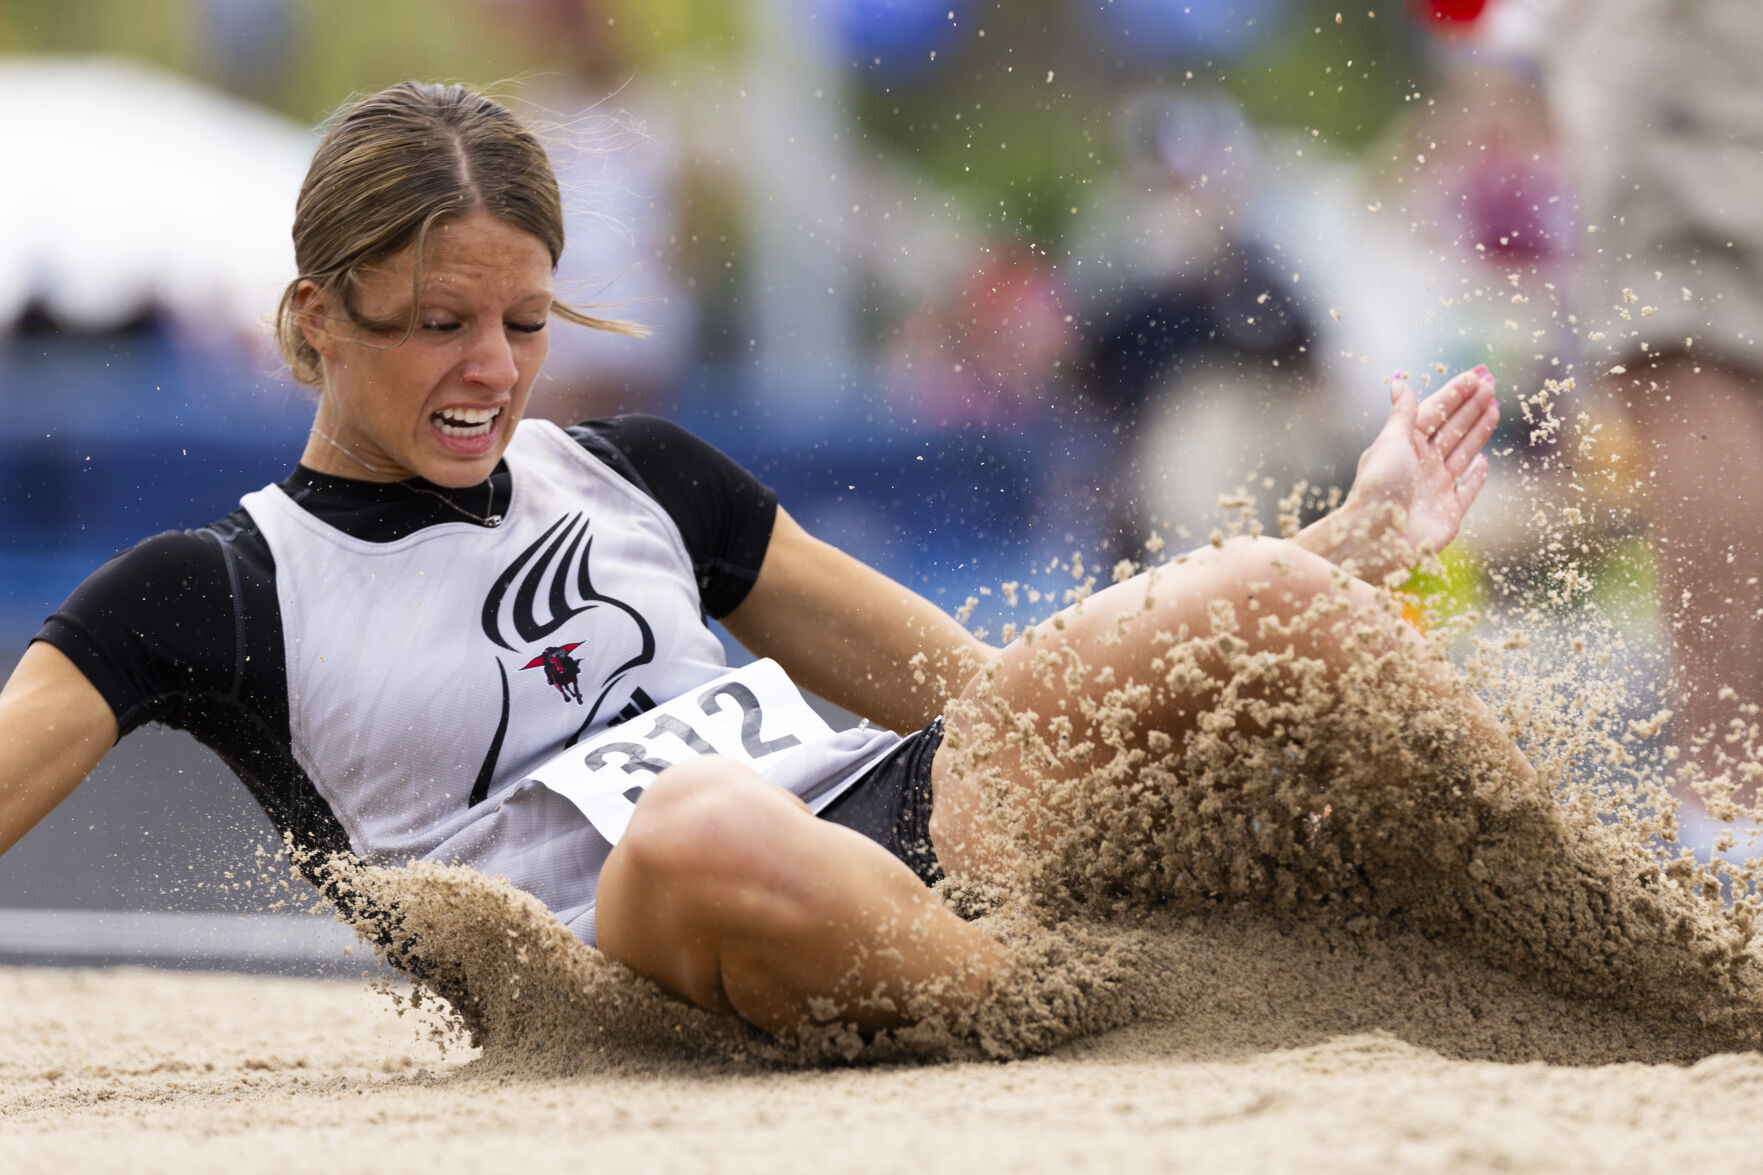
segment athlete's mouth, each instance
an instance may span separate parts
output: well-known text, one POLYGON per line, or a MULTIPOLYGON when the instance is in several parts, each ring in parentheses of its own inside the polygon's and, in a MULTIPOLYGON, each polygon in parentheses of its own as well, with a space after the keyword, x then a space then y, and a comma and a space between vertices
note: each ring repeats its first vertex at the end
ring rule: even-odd
POLYGON ((470 437, 485 435, 492 429, 501 408, 451 408, 437 411, 431 414, 431 419, 445 436, 470 437))

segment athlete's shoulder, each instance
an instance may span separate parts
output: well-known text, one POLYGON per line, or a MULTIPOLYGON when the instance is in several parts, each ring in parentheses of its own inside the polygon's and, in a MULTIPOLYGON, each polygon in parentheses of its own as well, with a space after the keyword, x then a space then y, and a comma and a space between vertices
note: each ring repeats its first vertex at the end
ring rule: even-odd
POLYGON ((111 558, 80 583, 37 635, 66 653, 104 695, 125 731, 150 718, 163 716, 161 702, 172 695, 226 688, 234 676, 236 620, 244 604, 243 577, 236 559, 230 560, 219 536, 211 528, 189 531, 170 531, 149 537, 111 558))
POLYGON ((708 445, 704 441, 676 422, 660 416, 638 413, 585 420, 567 430, 573 435, 579 432, 586 432, 601 436, 625 446, 680 444, 693 445, 708 445))
POLYGON ((637 414, 586 421, 567 430, 573 439, 655 500, 675 523, 696 570, 707 614, 718 618, 735 608, 753 584, 768 545, 777 510, 776 494, 727 454, 670 420, 650 415, 637 414))
POLYGON ((116 554, 89 577, 87 583, 128 581, 143 588, 193 578, 210 579, 216 570, 224 574, 224 555, 211 526, 196 530, 172 530, 151 536, 116 554))
POLYGON ((61 612, 90 619, 93 613, 130 616, 135 623, 150 627, 157 622, 194 622, 189 613, 192 605, 202 610, 230 610, 238 604, 239 564, 273 574, 273 562, 250 517, 241 509, 214 524, 194 530, 171 530, 146 538, 112 557, 84 580, 65 603, 61 612))
POLYGON ((610 462, 626 464, 641 472, 658 464, 690 460, 729 460, 720 450, 673 421, 655 415, 630 414, 620 416, 587 420, 571 426, 565 430, 574 441, 592 454, 610 462))

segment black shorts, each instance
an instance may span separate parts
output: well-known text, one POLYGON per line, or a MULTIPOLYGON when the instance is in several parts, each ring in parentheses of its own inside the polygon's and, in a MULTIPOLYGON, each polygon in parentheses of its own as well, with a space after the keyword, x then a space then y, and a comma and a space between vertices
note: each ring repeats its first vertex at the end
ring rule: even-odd
POLYGON ((940 717, 909 737, 818 814, 821 818, 854 830, 879 844, 905 863, 928 886, 940 881, 944 875, 929 837, 929 822, 932 805, 931 764, 943 737, 943 722, 940 717))

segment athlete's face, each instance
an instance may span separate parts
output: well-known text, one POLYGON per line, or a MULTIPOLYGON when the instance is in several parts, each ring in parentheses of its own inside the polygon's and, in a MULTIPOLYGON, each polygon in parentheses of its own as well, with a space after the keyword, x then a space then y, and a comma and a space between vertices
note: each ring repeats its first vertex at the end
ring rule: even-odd
POLYGON ((538 237, 480 211, 438 226, 430 233, 416 305, 416 328, 409 333, 416 259, 413 247, 362 273, 352 316, 310 282, 298 294, 305 332, 321 356, 323 380, 319 409, 302 461, 319 471, 357 479, 399 480, 418 475, 445 486, 466 487, 487 478, 507 446, 548 348, 546 325, 553 294, 551 257, 538 237))

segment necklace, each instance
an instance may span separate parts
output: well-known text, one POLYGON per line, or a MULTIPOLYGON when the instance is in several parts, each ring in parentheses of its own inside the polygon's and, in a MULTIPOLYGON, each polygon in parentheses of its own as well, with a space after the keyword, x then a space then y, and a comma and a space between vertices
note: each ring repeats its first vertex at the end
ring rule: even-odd
MULTIPOLYGON (((415 479, 404 479, 394 483, 412 492, 423 494, 438 500, 460 515, 488 528, 496 528, 503 520, 503 515, 495 512, 495 489, 493 478, 487 478, 485 483, 488 491, 488 499, 485 514, 479 515, 459 505, 448 496, 426 486, 415 483, 415 479)), ((356 464, 372 473, 382 477, 388 476, 388 472, 361 457, 319 428, 315 424, 310 431, 356 464)))

